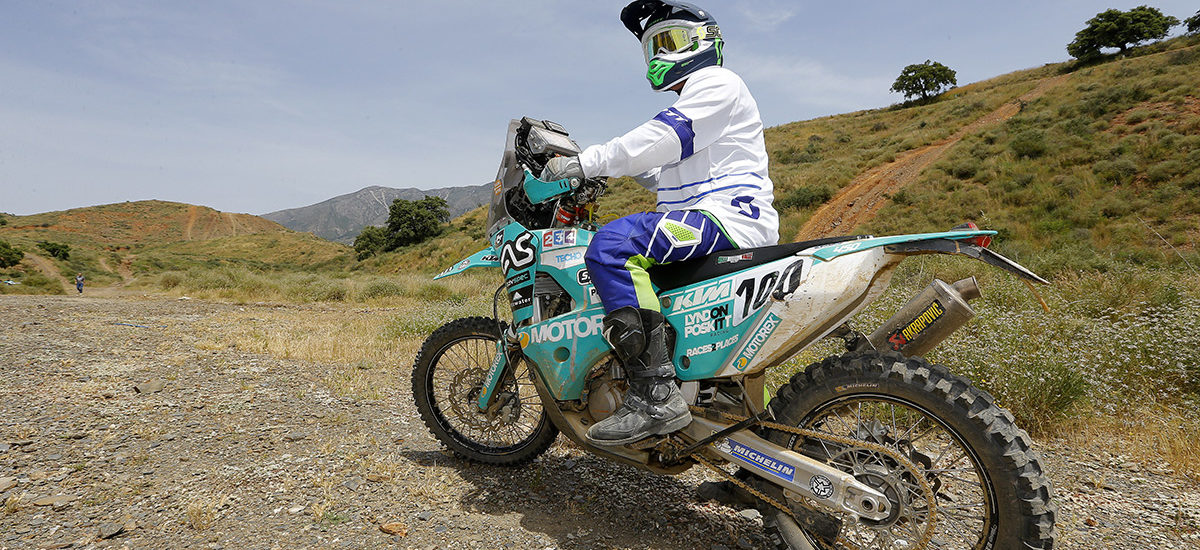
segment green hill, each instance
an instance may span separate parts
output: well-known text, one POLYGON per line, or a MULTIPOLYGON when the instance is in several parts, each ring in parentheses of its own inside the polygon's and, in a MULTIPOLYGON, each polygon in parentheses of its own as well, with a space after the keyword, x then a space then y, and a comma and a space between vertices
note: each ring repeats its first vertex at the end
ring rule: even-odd
POLYGON ((285 228, 276 223, 252 215, 221 212, 206 207, 152 200, 111 204, 24 216, 5 216, 5 224, 0 226, 0 239, 25 251, 25 259, 16 267, 0 271, 0 278, 24 283, 20 285, 0 285, 0 293, 61 291, 60 278, 71 278, 77 273, 83 273, 91 286, 103 287, 134 282, 136 278, 156 275, 164 271, 230 265, 264 269, 305 269, 343 267, 351 260, 350 250, 344 246, 285 228), (70 246, 67 259, 54 258, 37 245, 42 242, 61 243, 70 246))
MULTIPOLYGON (((1001 231, 995 246, 1052 275, 1075 270, 1108 270, 1120 264, 1200 266, 1200 42, 1198 37, 1184 37, 1133 50, 1129 57, 1090 66, 1062 63, 1021 71, 952 89, 929 104, 895 106, 790 123, 765 130, 783 242, 795 240, 814 213, 870 170, 885 168, 909 155, 954 138, 955 142, 913 173, 904 175, 909 184, 886 195, 879 211, 859 223, 837 226, 836 234, 940 231, 967 220, 1001 231)), ((437 272, 471 251, 483 248, 482 214, 474 213, 457 220, 443 237, 368 262, 397 269, 437 272)), ((628 179, 617 179, 600 203, 603 215, 616 216, 654 207, 653 197, 628 179)))

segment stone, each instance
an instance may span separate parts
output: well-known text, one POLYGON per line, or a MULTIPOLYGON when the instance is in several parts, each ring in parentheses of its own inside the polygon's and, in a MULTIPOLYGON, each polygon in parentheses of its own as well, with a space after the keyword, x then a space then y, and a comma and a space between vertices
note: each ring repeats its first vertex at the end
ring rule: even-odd
POLYGON ((0 453, 8 452, 11 448, 11 444, 4 442, 0 442, 0 453))
POLYGON ((162 391, 165 386, 165 381, 161 380, 152 380, 136 385, 134 387, 135 391, 141 394, 156 393, 162 391))
POLYGON ((125 525, 117 523, 109 522, 108 523, 104 523, 99 526, 98 533, 99 538, 104 539, 112 538, 124 532, 125 532, 125 525))
POLYGON ((294 506, 288 509, 287 512, 292 515, 295 515, 300 513, 304 510, 305 506, 297 505, 299 506, 294 506))
POLYGON ((408 535, 408 530, 407 526, 399 522, 391 522, 380 525, 380 530, 386 534, 398 536, 402 537, 408 535))
POLYGON ((78 498, 76 495, 67 495, 46 496, 33 501, 32 504, 36 506, 52 506, 57 507, 71 502, 78 498))
POLYGON ((738 512, 737 515, 745 519, 750 520, 754 520, 761 519, 761 514, 758 510, 754 509, 747 509, 738 512))
POLYGON ((17 485, 17 481, 15 477, 2 477, 0 480, 0 492, 6 491, 17 485))
POLYGON ((434 512, 426 510, 428 511, 423 511, 418 514, 417 518, 423 521, 427 521, 434 516, 434 512))
POLYGON ((303 440, 307 438, 308 434, 302 431, 293 431, 283 436, 283 440, 290 442, 294 442, 303 440))
POLYGON ((356 491, 362 484, 362 479, 356 476, 349 479, 342 483, 342 486, 352 491, 356 491))

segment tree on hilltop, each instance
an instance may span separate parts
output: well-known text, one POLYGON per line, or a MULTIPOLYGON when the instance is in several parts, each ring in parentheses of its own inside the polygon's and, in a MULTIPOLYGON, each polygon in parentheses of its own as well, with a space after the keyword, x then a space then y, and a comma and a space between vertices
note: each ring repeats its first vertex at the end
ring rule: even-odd
POLYGON ((892 91, 904 94, 906 100, 919 95, 922 100, 926 100, 932 96, 939 94, 947 88, 957 85, 956 72, 941 63, 927 60, 923 63, 908 65, 902 71, 890 89, 892 91))
POLYGON ((427 196, 417 202, 396 198, 389 208, 389 217, 386 227, 367 226, 356 238, 354 245, 358 258, 362 260, 374 254, 394 250, 399 247, 422 242, 437 235, 441 230, 441 225, 449 221, 448 204, 444 198, 433 196, 427 196))
POLYGON ((1188 32, 1190 34, 1200 33, 1200 10, 1198 10, 1196 14, 1189 18, 1185 19, 1183 23, 1185 24, 1188 32))
POLYGON ((1146 41, 1164 38, 1172 27, 1181 23, 1177 18, 1164 14, 1156 8, 1143 5, 1125 12, 1115 9, 1109 9, 1088 20, 1084 29, 1076 33, 1075 38, 1067 47, 1068 54, 1077 59, 1084 60, 1100 57, 1102 48, 1117 48, 1122 55, 1130 48, 1146 41))

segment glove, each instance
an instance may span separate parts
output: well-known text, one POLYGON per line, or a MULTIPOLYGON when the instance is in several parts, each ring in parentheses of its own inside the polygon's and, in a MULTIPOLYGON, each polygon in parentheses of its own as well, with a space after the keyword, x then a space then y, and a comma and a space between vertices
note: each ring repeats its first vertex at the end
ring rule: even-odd
POLYGON ((552 158, 548 161, 539 178, 540 179, 547 182, 560 180, 566 178, 572 178, 585 179, 578 156, 570 156, 568 157, 560 156, 552 158))

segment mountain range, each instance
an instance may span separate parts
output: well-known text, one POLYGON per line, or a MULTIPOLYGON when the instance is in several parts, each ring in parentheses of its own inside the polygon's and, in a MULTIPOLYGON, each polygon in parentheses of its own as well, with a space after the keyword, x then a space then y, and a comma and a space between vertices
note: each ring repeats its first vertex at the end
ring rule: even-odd
POLYGON ((350 245, 365 226, 386 224, 390 205, 396 199, 419 200, 427 196, 437 196, 446 200, 452 219, 489 202, 492 191, 491 182, 476 186, 453 187, 429 190, 375 186, 367 187, 355 192, 338 196, 312 205, 267 213, 260 216, 293 230, 311 233, 322 238, 350 245))

